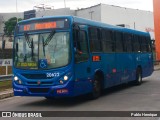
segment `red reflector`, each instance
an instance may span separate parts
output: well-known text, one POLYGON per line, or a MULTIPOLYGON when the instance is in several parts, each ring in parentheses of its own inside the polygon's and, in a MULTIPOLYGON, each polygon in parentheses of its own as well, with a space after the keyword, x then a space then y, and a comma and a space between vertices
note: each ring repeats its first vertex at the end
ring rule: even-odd
POLYGON ((93 56, 92 59, 92 61, 100 61, 100 56, 93 56))
POLYGON ((57 94, 63 94, 68 93, 68 89, 58 89, 57 92, 57 94))
POLYGON ((112 72, 115 73, 116 73, 116 69, 112 69, 112 72))

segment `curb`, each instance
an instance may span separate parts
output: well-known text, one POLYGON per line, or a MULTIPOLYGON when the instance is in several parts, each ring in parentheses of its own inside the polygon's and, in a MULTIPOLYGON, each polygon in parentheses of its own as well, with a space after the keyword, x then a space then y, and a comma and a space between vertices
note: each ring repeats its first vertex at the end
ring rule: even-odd
POLYGON ((9 92, 7 91, 3 93, 4 92, 0 93, 0 100, 7 98, 12 97, 14 96, 13 91, 10 90, 9 92))
POLYGON ((160 68, 158 69, 154 69, 154 71, 159 71, 160 69, 160 68))

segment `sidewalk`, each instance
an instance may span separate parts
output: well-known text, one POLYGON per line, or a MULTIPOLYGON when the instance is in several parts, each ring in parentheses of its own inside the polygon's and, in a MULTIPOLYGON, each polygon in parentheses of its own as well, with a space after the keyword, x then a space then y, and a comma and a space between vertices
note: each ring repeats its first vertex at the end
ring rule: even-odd
POLYGON ((8 89, 4 91, 1 91, 0 94, 0 100, 3 99, 10 97, 14 96, 13 95, 13 89, 11 88, 12 89, 8 89))
POLYGON ((154 71, 156 71, 160 70, 160 64, 158 64, 154 66, 154 71))
MULTIPOLYGON (((0 92, 0 100, 3 99, 10 97, 11 97, 15 96, 13 94, 13 89, 11 88, 12 89, 8 89, 4 91, 0 92)), ((156 71, 160 70, 160 64, 154 66, 154 71, 156 71)))

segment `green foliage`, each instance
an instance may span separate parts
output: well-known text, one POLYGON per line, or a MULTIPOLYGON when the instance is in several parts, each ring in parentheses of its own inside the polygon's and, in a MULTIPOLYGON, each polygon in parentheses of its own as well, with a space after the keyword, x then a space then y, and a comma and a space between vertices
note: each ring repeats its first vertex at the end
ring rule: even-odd
POLYGON ((13 17, 11 18, 3 24, 5 24, 4 30, 4 34, 8 36, 9 38, 12 34, 13 35, 14 30, 17 23, 17 20, 18 22, 22 20, 21 18, 18 18, 18 20, 17 19, 16 17, 13 17))

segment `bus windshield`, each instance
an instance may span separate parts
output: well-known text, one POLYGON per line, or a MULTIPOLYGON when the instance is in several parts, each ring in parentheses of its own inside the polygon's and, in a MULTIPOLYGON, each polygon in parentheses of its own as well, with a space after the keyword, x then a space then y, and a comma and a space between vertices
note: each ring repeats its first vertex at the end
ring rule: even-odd
POLYGON ((69 33, 70 32, 58 32, 52 31, 48 33, 34 34, 27 34, 25 33, 24 35, 18 36, 15 37, 14 48, 14 65, 16 68, 29 69, 49 69, 61 67, 65 66, 69 63, 70 55, 69 33))

